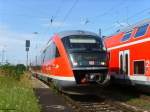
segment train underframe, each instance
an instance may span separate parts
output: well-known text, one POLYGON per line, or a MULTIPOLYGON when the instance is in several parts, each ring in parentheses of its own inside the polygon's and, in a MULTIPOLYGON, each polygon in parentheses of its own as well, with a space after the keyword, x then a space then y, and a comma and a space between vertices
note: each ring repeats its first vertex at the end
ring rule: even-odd
MULTIPOLYGON (((110 80, 111 78, 110 83, 114 85, 115 84, 117 86, 130 86, 134 87, 138 90, 143 91, 141 92, 146 92, 150 93, 150 80, 144 81, 146 80, 142 81, 144 80, 139 80, 128 78, 130 77, 122 78, 116 76, 120 76, 116 74, 117 75, 111 75, 111 76, 110 80)), ((145 77, 147 76, 142 76, 145 77)))
POLYGON ((86 84, 88 84, 97 83, 97 82, 101 83, 106 79, 108 72, 107 70, 73 70, 74 75, 76 82, 77 85, 86 84))
POLYGON ((104 86, 108 85, 110 80, 108 73, 108 70, 106 69, 102 70, 73 70, 75 81, 68 81, 58 80, 54 80, 54 83, 58 85, 57 86, 61 91, 71 94, 90 94, 95 90, 96 90, 95 88, 104 86))
POLYGON ((35 73, 34 72, 34 76, 40 79, 40 80, 44 80, 44 81, 49 83, 53 83, 55 87, 59 90, 69 94, 87 94, 92 93, 94 89, 100 86, 104 86, 108 84, 109 84, 109 80, 111 80, 107 77, 109 76, 108 74, 108 70, 106 69, 102 70, 73 70, 75 80, 73 81, 62 80, 54 79, 51 78, 43 75, 40 73, 41 74, 35 73))

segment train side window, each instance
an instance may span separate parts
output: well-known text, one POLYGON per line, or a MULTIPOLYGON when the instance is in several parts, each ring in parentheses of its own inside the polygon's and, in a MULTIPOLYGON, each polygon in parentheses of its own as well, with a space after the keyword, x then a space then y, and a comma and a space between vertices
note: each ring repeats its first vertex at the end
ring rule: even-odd
POLYGON ((56 50, 55 57, 59 57, 60 55, 59 51, 56 45, 56 50))
POLYGON ((135 74, 138 75, 136 74, 144 75, 145 71, 145 66, 144 61, 134 61, 134 74, 135 74))
POLYGON ((50 45, 50 49, 51 47, 50 52, 50 59, 56 58, 55 57, 55 45, 53 41, 50 45))
POLYGON ((51 50, 52 54, 52 58, 55 58, 60 56, 60 54, 57 47, 55 43, 53 42, 51 45, 52 50, 51 48, 52 52, 51 50))
POLYGON ((51 57, 51 53, 50 50, 51 50, 50 46, 46 49, 44 61, 48 61, 51 57))
POLYGON ((41 60, 42 58, 41 63, 42 63, 46 62, 44 61, 45 59, 45 52, 44 50, 41 56, 41 60))
POLYGON ((132 31, 128 31, 130 32, 126 32, 122 38, 121 41, 126 41, 130 39, 132 31))
POLYGON ((43 63, 56 57, 59 57, 60 55, 60 54, 56 45, 54 42, 50 42, 52 43, 44 50, 46 51, 43 51, 42 58, 42 63, 43 63))
POLYGON ((136 38, 140 36, 143 36, 145 34, 149 24, 145 24, 145 25, 139 27, 134 37, 136 38))

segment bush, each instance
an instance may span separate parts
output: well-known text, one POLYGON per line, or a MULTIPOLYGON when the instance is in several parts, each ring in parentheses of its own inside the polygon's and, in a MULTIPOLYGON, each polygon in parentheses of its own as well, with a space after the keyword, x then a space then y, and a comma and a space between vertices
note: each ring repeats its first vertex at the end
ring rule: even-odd
POLYGON ((21 64, 17 64, 16 67, 18 69, 21 71, 25 71, 26 69, 25 65, 21 64))
POLYGON ((32 86, 32 80, 29 79, 29 74, 25 72, 23 76, 21 77, 20 81, 17 80, 11 77, 4 77, 6 76, 0 77, 0 78, 0 112, 40 112, 40 105, 38 103, 38 99, 35 97, 34 92, 32 86), (1 109, 5 109, 3 110, 1 110, 1 109))
POLYGON ((1 73, 0 71, 1 75, 13 77, 18 80, 20 80, 20 78, 23 73, 26 69, 26 68, 23 64, 19 64, 15 66, 14 65, 6 64, 7 65, 2 65, 0 68, 1 73))

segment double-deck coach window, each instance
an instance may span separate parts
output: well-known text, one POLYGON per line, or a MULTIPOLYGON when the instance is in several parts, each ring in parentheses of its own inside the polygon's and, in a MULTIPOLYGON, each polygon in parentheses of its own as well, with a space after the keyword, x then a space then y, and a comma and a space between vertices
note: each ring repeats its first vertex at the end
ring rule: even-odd
POLYGON ((134 74, 138 75, 136 74, 140 75, 144 75, 145 71, 145 68, 144 61, 134 61, 134 74))
POLYGON ((122 38, 121 41, 125 41, 129 40, 131 35, 132 31, 128 31, 130 32, 126 32, 122 38))
POLYGON ((145 24, 145 25, 139 27, 135 35, 135 38, 140 37, 138 36, 143 36, 146 32, 149 24, 145 24))

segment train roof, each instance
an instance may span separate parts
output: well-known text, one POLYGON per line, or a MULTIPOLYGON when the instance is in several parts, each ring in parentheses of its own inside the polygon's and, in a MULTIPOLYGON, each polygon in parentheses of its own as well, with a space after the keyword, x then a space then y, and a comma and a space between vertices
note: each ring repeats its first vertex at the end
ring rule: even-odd
MULTIPOLYGON (((61 39, 62 38, 63 38, 67 36, 74 35, 91 35, 99 37, 98 34, 88 31, 78 30, 70 30, 68 31, 63 31, 55 34, 55 35, 59 35, 61 39)), ((41 52, 43 52, 48 46, 52 39, 52 37, 47 43, 43 49, 41 49, 41 52)))
POLYGON ((90 35, 99 36, 97 34, 89 31, 77 30, 72 30, 68 31, 65 31, 57 33, 61 38, 72 35, 90 35))
POLYGON ((143 25, 148 24, 150 23, 150 19, 145 19, 141 21, 136 23, 123 28, 118 30, 114 33, 106 37, 106 38, 117 34, 123 32, 127 32, 132 31, 135 27, 139 27, 143 25))

